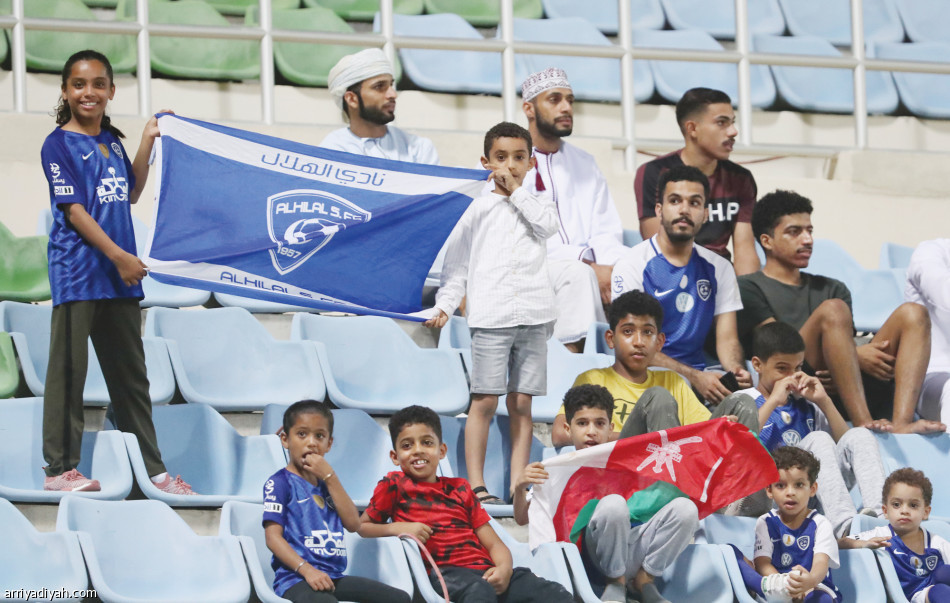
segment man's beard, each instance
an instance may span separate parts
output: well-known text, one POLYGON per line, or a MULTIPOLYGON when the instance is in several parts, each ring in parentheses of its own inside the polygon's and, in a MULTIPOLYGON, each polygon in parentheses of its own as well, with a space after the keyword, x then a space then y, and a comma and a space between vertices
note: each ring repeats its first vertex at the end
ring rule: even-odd
POLYGON ((681 232, 673 230, 673 223, 665 223, 661 221, 661 225, 664 229, 669 240, 674 243, 685 243, 694 239, 697 234, 695 230, 691 232, 681 232))
POLYGON ((367 108, 364 103, 361 95, 357 94, 359 106, 359 115, 361 119, 379 125, 384 125, 394 120, 394 113, 391 115, 375 108, 367 108))
POLYGON ((558 138, 570 136, 572 133, 572 126, 566 129, 559 129, 554 122, 545 120, 538 117, 536 120, 536 126, 540 134, 545 137, 550 138, 558 138))

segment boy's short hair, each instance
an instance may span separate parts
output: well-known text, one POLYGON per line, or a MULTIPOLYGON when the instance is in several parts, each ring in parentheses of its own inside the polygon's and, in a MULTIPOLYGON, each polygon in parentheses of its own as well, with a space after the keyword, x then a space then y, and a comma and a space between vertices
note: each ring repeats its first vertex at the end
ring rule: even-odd
POLYGON ((699 168, 685 165, 678 165, 664 171, 660 174, 657 186, 657 198, 659 203, 663 203, 666 186, 671 182, 680 182, 685 181, 698 183, 702 184, 704 192, 704 207, 708 205, 710 194, 710 187, 708 179, 699 168))
POLYGON ((751 221, 754 237, 761 246, 761 235, 766 234, 774 237, 774 230, 783 216, 802 213, 811 214, 813 210, 812 202, 807 198, 795 192, 786 190, 776 190, 763 196, 754 206, 751 221))
POLYGON ((932 500, 933 490, 931 481, 927 478, 923 472, 909 467, 904 467, 893 472, 887 477, 884 483, 882 494, 884 504, 886 505, 889 493, 891 489, 895 484, 900 483, 910 486, 920 488, 926 506, 930 506, 932 500))
POLYGON ((632 290, 617 297, 609 306, 608 317, 609 329, 615 330, 620 321, 628 315, 639 316, 648 316, 654 319, 658 330, 662 331, 663 315, 663 308, 659 301, 649 294, 639 290, 632 290))
POLYGON ((726 93, 719 90, 702 87, 698 87, 687 90, 676 104, 675 112, 676 119, 681 131, 685 133, 685 123, 701 111, 705 111, 708 106, 712 104, 732 104, 731 98, 726 93))
POLYGON ((430 408, 417 405, 412 405, 399 410, 390 418, 389 425, 389 430, 394 448, 395 448, 398 437, 401 432, 406 426, 416 424, 421 424, 431 428, 441 444, 442 438, 442 434, 441 423, 438 414, 430 408))
POLYGON ((532 138, 530 132, 517 124, 510 122, 500 122, 487 131, 484 140, 484 157, 488 158, 490 154, 494 141, 500 138, 522 138, 527 144, 527 151, 529 155, 532 153, 533 145, 532 138))
POLYGON ((796 467, 804 471, 807 475, 810 483, 816 483, 820 468, 820 461, 809 451, 793 446, 782 446, 773 451, 772 455, 778 470, 788 470, 796 467))
POLYGON ((795 354, 804 352, 806 348, 805 343, 800 333, 789 324, 780 321, 776 321, 759 326, 755 329, 753 335, 753 354, 761 360, 766 361, 776 354, 795 354))
POLYGON ((327 421, 330 436, 332 437, 334 422, 333 414, 327 405, 321 402, 310 399, 306 399, 294 403, 289 406, 284 413, 282 424, 284 433, 289 434, 298 417, 304 414, 314 413, 322 415, 327 421))
POLYGON ((607 413, 608 419, 612 417, 614 406, 614 398, 608 389, 600 385, 590 384, 582 384, 571 388, 566 392, 563 400, 566 419, 569 425, 575 414, 584 408, 601 409, 607 413))

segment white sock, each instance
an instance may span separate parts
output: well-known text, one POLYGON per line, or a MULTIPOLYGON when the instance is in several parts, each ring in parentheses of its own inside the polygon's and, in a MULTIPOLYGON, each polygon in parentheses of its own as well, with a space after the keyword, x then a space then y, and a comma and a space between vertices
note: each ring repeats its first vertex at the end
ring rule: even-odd
POLYGON ((150 481, 154 484, 158 484, 164 482, 168 477, 168 472, 163 472, 163 473, 150 477, 150 481))

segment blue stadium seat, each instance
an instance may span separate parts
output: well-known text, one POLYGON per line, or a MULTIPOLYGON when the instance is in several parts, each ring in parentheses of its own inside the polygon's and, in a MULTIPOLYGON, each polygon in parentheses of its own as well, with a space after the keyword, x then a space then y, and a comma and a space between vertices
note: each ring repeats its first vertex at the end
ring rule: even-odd
POLYGON ((472 363, 471 358, 471 335, 465 318, 460 316, 451 316, 444 327, 442 327, 439 337, 438 348, 446 350, 453 350, 459 353, 467 370, 471 370, 472 363))
MULTIPOLYGON (((701 63, 681 61, 655 61, 650 61, 657 93, 669 102, 677 102, 686 91, 694 87, 703 86, 722 90, 730 96, 735 106, 738 102, 738 86, 737 65, 730 63, 701 63)), ((657 31, 642 30, 633 32, 633 44, 638 47, 666 48, 714 51, 724 50, 722 45, 706 32, 695 30, 657 31)), ((754 108, 765 108, 771 106, 776 100, 775 85, 767 67, 763 65, 751 65, 750 70, 751 92, 751 103, 754 108)))
MULTIPOLYGON (((588 0, 582 3, 575 0, 542 0, 545 14, 548 18, 581 17, 589 21, 605 34, 614 35, 618 33, 618 0, 588 0)), ((631 23, 632 29, 663 29, 665 22, 665 16, 659 0, 629 0, 631 7, 631 23)))
MULTIPOLYGON (((48 369, 52 306, 3 301, 0 305, 0 329, 10 333, 19 357, 25 383, 34 396, 44 395, 46 377, 48 369)), ((143 337, 150 396, 153 404, 164 404, 171 400, 175 392, 175 383, 165 342, 161 338, 143 337)), ((83 397, 85 406, 106 406, 110 399, 103 374, 91 340, 88 343, 88 362, 83 397)))
POLYGON ((915 248, 894 243, 887 242, 882 245, 880 254, 879 269, 906 269, 909 265, 914 249, 915 248))
MULTIPOLYGON (((516 81, 522 82, 531 74, 549 67, 563 68, 568 75, 574 95, 578 100, 619 102, 621 85, 620 59, 616 59, 528 54, 517 54, 515 58, 516 81)), ((573 44, 583 44, 599 46, 612 46, 611 42, 586 19, 579 17, 531 20, 515 18, 513 32, 515 40, 520 41, 551 43, 562 43, 568 39, 573 44)), ((648 61, 637 61, 634 68, 634 94, 636 102, 645 102, 652 97, 654 90, 653 78, 648 61)))
MULTIPOLYGON (((908 73, 892 72, 902 103, 914 114, 924 118, 950 119, 950 75, 942 74, 908 73)), ((946 38, 941 42, 925 42, 909 44, 880 44, 874 50, 876 58, 913 61, 950 62, 950 44, 946 38)))
MULTIPOLYGON (((43 491, 45 474, 42 468, 45 464, 42 452, 42 428, 43 398, 23 398, 19 399, 3 400, 0 404, 0 458, 5 459, 0 465, 0 497, 13 501, 37 503, 56 503, 67 493, 43 491)), ((124 441, 120 433, 112 431, 84 431, 81 449, 81 461, 77 468, 83 475, 100 481, 101 492, 83 492, 82 496, 93 498, 118 500, 126 497, 132 489, 132 474, 124 441)))
POLYGON ((623 244, 628 247, 632 247, 642 242, 643 240, 642 236, 638 230, 624 229, 623 232, 623 244))
MULTIPOLYGON (((52 592, 59 591, 67 593, 88 589, 88 578, 77 534, 70 532, 40 533, 8 500, 0 499, 0 530, 3 534, 3 543, 0 547, 0 592, 8 593, 16 590, 41 591, 45 588, 52 592)), ((70 596, 55 599, 59 601, 82 601, 81 597, 70 596)))
MULTIPOLYGON (((228 500, 222 507, 219 528, 220 536, 235 536, 240 542, 255 593, 262 603, 281 603, 287 600, 276 595, 273 590, 274 571, 271 566, 272 553, 266 546, 264 530, 262 524, 263 505, 228 500)), ((398 539, 393 537, 364 539, 354 533, 344 532, 344 539, 347 552, 347 568, 345 574, 370 578, 403 590, 411 595, 414 591, 412 576, 398 539)))
MULTIPOLYGON (((734 39, 736 34, 735 0, 661 0, 665 14, 673 29, 684 30, 700 30, 720 39, 734 39)), ((776 0, 752 0, 748 5, 749 32, 753 34, 765 34, 782 35, 785 30, 785 21, 776 0)))
POLYGON ((931 519, 938 519, 950 523, 950 483, 941 477, 946 473, 947 461, 950 457, 950 434, 945 433, 924 435, 908 434, 875 433, 883 462, 885 474, 889 474, 899 468, 910 467, 923 471, 931 480, 933 485, 933 493, 931 519))
POLYGON ((290 403, 302 399, 325 399, 326 389, 316 353, 312 346, 298 342, 276 341, 250 313, 240 308, 226 308, 194 311, 153 308, 147 314, 145 329, 147 335, 165 338, 177 382, 185 400, 210 405, 219 410, 261 410, 266 404, 278 402, 290 403))
MULTIPOLYGON (((852 70, 846 69, 770 66, 779 92, 784 100, 797 110, 812 112, 849 113, 853 111, 854 95, 852 70)), ((758 52, 797 55, 830 56, 836 57, 842 55, 829 41, 813 36, 782 37, 758 35, 752 37, 752 50, 758 52)), ((894 112, 898 105, 898 96, 892 78, 886 73, 869 70, 866 75, 868 112, 872 114, 886 114, 894 112)))
MULTIPOLYGON (((851 46, 851 23, 850 2, 846 0, 778 0, 785 17, 790 33, 795 36, 813 36, 821 38, 837 46, 851 46)), ((864 37, 866 42, 901 42, 904 38, 904 31, 898 12, 890 0, 863 0, 864 37)))
POLYGON ((456 354, 444 350, 420 348, 392 319, 372 316, 352 317, 332 317, 299 313, 294 315, 290 338, 301 345, 314 345, 320 361, 330 398, 337 406, 381 413, 391 413, 408 405, 421 403, 442 414, 456 414, 468 407, 469 393, 461 360, 456 354))
MULTIPOLYGON (((469 94, 501 94, 501 55, 495 52, 455 51, 414 49, 400 49, 399 53, 407 76, 419 87, 430 91, 469 94)), ((449 13, 413 16, 394 14, 393 19, 394 34, 398 36, 423 37, 442 37, 480 40, 484 37, 460 16, 449 13)), ((378 18, 374 23, 374 31, 378 30, 378 18)))
POLYGON ((246 602, 250 596, 250 585, 239 541, 232 536, 198 536, 175 511, 160 501, 147 500, 125 501, 97 501, 69 495, 60 503, 57 519, 57 532, 76 530, 94 590, 103 602, 180 601, 227 602, 246 602))
POLYGON ((238 295, 216 292, 213 294, 216 301, 223 307, 235 307, 244 309, 255 314, 276 314, 298 312, 312 312, 314 309, 306 307, 255 299, 238 295))
POLYGON ((702 601, 710 603, 729 603, 733 601, 733 594, 730 589, 729 577, 726 571, 719 547, 712 545, 693 544, 688 546, 664 572, 662 577, 657 580, 657 586, 664 598, 673 601, 702 601))
POLYGON ((0 332, 0 398, 9 398, 15 395, 19 387, 19 371, 14 347, 11 336, 5 332, 0 332))
POLYGON ((608 346, 605 339, 605 333, 609 328, 609 324, 595 321, 590 326, 585 341, 583 354, 606 354, 611 356, 615 356, 615 350, 608 346))
POLYGON ((945 25, 950 19, 950 4, 939 0, 894 0, 909 39, 913 42, 947 42, 947 35, 945 25))
POLYGON ((241 436, 228 421, 211 407, 199 404, 185 404, 153 408, 153 421, 162 458, 170 475, 180 475, 199 495, 189 496, 168 494, 156 488, 149 478, 137 440, 133 434, 124 434, 129 457, 138 486, 147 497, 175 506, 202 507, 218 507, 228 500, 240 500, 250 502, 262 502, 262 488, 267 479, 275 472, 287 464, 279 438, 275 435, 241 436))

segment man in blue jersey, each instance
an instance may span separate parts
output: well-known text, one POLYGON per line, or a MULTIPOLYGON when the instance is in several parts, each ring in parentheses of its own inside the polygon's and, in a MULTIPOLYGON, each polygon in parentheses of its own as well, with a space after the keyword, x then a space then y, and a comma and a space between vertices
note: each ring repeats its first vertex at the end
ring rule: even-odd
POLYGON ((663 307, 666 342, 662 351, 655 356, 656 365, 683 374, 705 400, 716 405, 731 393, 716 372, 705 372, 704 342, 715 325, 716 352, 723 369, 733 373, 741 387, 751 387, 751 377, 745 368, 736 330, 736 312, 742 308, 735 272, 731 264, 719 255, 695 244, 695 237, 709 216, 706 202, 709 192, 708 179, 698 168, 683 165, 674 167, 661 174, 658 185, 661 196, 655 208, 661 227, 656 235, 625 252, 612 270, 612 292, 614 299, 629 290, 643 290, 657 298, 663 307))

